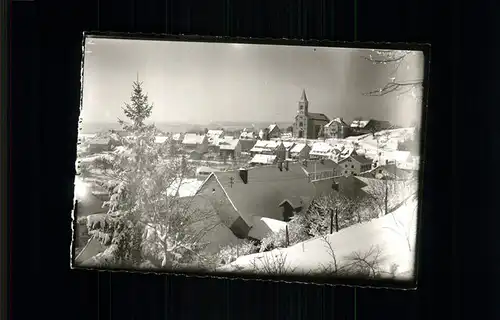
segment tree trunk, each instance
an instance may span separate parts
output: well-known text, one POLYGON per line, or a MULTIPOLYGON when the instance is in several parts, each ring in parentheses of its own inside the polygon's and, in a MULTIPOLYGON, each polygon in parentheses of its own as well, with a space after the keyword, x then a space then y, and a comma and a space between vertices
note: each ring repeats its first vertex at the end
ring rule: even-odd
POLYGON ((387 215, 388 213, 388 181, 386 178, 385 189, 384 206, 384 215, 387 215))
POLYGON ((289 234, 288 227, 287 225, 285 230, 286 234, 286 247, 290 246, 289 245, 289 234))
POLYGON ((333 232, 333 209, 330 209, 330 234, 334 233, 333 232))
POLYGON ((335 209, 335 225, 336 231, 337 233, 339 229, 338 222, 338 209, 335 209))

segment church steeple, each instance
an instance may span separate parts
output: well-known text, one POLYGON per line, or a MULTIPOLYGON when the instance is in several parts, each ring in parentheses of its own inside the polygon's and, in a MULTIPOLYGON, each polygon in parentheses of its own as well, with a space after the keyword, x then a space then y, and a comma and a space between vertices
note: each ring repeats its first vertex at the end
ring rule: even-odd
POLYGON ((305 89, 303 89, 301 97, 300 102, 308 102, 306 94, 305 89))
POLYGON ((308 112, 308 102, 306 94, 305 89, 303 89, 300 101, 298 103, 298 111, 296 111, 300 114, 307 116, 308 112))

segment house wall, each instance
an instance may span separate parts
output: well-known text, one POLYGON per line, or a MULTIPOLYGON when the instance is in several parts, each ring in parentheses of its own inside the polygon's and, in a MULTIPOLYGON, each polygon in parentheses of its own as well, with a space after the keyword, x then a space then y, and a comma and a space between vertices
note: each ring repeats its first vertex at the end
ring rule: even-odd
POLYGON ((371 169, 371 164, 362 164, 350 157, 340 163, 339 162, 340 168, 340 174, 345 175, 349 175, 354 174, 358 175, 362 172, 363 172, 367 171, 371 169))
POLYGON ((269 138, 279 138, 280 136, 280 129, 279 131, 278 127, 276 127, 268 134, 269 138))
POLYGON ((325 135, 330 138, 341 139, 346 138, 349 134, 349 127, 341 124, 337 122, 333 122, 329 127, 325 128, 325 135))
POLYGON ((109 151, 110 150, 110 146, 107 144, 89 144, 88 151, 91 153, 100 153, 105 151, 109 151))
POLYGON ((277 156, 277 160, 278 159, 284 160, 286 157, 286 148, 283 146, 278 146, 275 150, 275 155, 277 156))
POLYGON ((208 141, 206 137, 203 142, 204 143, 202 143, 198 145, 197 146, 197 151, 203 153, 209 152, 208 151, 208 141))
POLYGON ((360 163, 356 161, 355 161, 351 158, 349 158, 339 163, 340 167, 340 170, 342 175, 346 175, 359 174, 361 171, 360 163))
POLYGON ((234 154, 235 158, 239 158, 241 156, 242 148, 241 143, 238 142, 238 143, 234 151, 234 154))
POLYGON ((302 159, 309 159, 309 154, 311 150, 311 149, 307 144, 301 151, 300 153, 296 154, 295 158, 296 157, 302 159))

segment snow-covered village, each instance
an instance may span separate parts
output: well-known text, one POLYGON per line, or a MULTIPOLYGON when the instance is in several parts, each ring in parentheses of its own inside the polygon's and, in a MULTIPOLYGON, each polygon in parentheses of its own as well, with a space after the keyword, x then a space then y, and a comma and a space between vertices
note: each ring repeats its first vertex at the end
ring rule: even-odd
MULTIPOLYGON (((173 111, 154 114, 170 101, 154 93, 153 82, 159 81, 138 66, 131 67, 131 76, 124 81, 123 93, 116 101, 116 111, 108 111, 86 83, 91 76, 84 75, 82 117, 82 126, 91 127, 106 112, 116 123, 110 127, 102 126, 80 131, 77 149, 77 172, 75 183, 73 266, 100 269, 116 268, 158 272, 175 270, 214 273, 251 273, 271 275, 315 275, 410 279, 414 277, 418 207, 418 181, 420 158, 420 119, 402 124, 389 112, 362 112, 374 107, 370 101, 383 99, 413 101, 415 111, 422 107, 410 96, 420 89, 417 85, 405 86, 401 92, 384 94, 384 85, 373 84, 379 94, 359 94, 366 105, 353 113, 326 103, 320 108, 319 90, 305 79, 302 86, 291 85, 286 98, 289 102, 275 115, 272 100, 266 105, 263 97, 255 108, 244 108, 246 121, 239 117, 236 105, 243 104, 232 92, 228 119, 214 110, 206 122, 185 120, 185 126, 161 126, 173 111), (88 98, 94 102, 97 116, 85 114, 88 98), (270 120, 264 121, 267 112, 270 120)), ((365 50, 366 58, 356 63, 377 67, 379 60, 394 61, 394 51, 365 50)), ((193 90, 191 95, 206 95, 199 109, 209 110, 214 99, 210 90, 193 90)), ((175 121, 181 122, 185 107, 177 110, 175 121)), ((95 55, 99 48, 93 48, 86 56, 95 55)), ((398 51, 403 61, 408 52, 398 51)), ((169 96, 169 86, 164 86, 165 95, 169 96)), ((272 76, 264 80, 269 87, 272 76)), ((261 96, 268 94, 259 90, 261 96)))

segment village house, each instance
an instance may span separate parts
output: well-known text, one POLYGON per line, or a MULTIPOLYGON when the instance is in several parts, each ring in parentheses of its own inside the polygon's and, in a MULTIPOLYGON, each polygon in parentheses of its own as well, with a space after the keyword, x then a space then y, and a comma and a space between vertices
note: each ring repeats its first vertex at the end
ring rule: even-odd
POLYGON ((186 134, 185 134, 184 138, 182 141, 182 145, 185 150, 189 152, 190 151, 196 151, 200 153, 206 153, 208 150, 208 139, 206 135, 201 135, 190 133, 186 134))
POLYGON ((250 152, 250 150, 254 147, 258 140, 252 139, 254 140, 244 139, 240 139, 241 151, 242 152, 250 152))
POLYGON ((210 202, 222 203, 218 208, 222 219, 238 238, 248 238, 251 229, 256 225, 254 217, 262 218, 268 218, 285 222, 297 213, 307 209, 316 193, 314 185, 308 181, 307 175, 299 164, 290 164, 279 168, 275 166, 271 166, 243 169, 227 172, 217 172, 210 175, 200 189, 197 196, 210 202), (214 200, 209 201, 210 197, 214 200))
POLYGON ((220 171, 220 170, 209 167, 203 166, 196 168, 196 178, 199 180, 204 181, 212 172, 216 172, 220 171))
POLYGON ((344 122, 342 118, 337 118, 333 120, 332 120, 325 125, 324 128, 324 137, 327 138, 343 139, 350 135, 350 126, 346 123, 344 122))
POLYGON ((411 171, 398 168, 396 164, 384 164, 386 165, 381 165, 368 171, 364 172, 359 175, 362 177, 379 179, 402 180, 408 180, 413 176, 411 171))
POLYGON ((388 129, 392 126, 390 122, 371 119, 367 120, 355 120, 351 123, 350 128, 350 129, 352 133, 357 135, 370 133, 377 132, 379 131, 388 129))
POLYGON ((110 138, 96 138, 88 141, 88 152, 91 153, 99 153, 112 150, 113 144, 113 140, 110 138))
POLYGON ((208 141, 209 145, 217 145, 219 140, 224 138, 225 134, 224 130, 220 129, 218 130, 208 130, 206 134, 208 141))
POLYGON ((341 174, 341 170, 340 165, 331 160, 327 159, 322 159, 318 160, 303 160, 301 163, 303 170, 307 173, 309 181, 314 181, 327 179, 331 179, 341 174))
POLYGON ((111 134, 115 134, 119 136, 120 137, 127 137, 129 134, 130 133, 125 130, 118 130, 112 129, 109 131, 111 134))
POLYGON ((278 141, 268 140, 257 140, 255 144, 250 151, 252 155, 259 154, 265 154, 274 155, 275 153, 276 148, 278 147, 279 143, 278 141))
POLYGON ((310 158, 317 159, 321 158, 326 159, 330 159, 333 157, 334 153, 334 146, 324 142, 315 142, 312 146, 311 150, 309 154, 310 158))
POLYGON ((203 159, 204 153, 201 152, 196 150, 188 150, 188 156, 190 160, 193 160, 198 161, 203 159))
POLYGON ((365 157, 361 155, 359 155, 353 150, 349 156, 343 159, 338 162, 341 171, 340 174, 345 175, 358 175, 363 172, 368 171, 372 169, 372 160, 365 157))
POLYGON ((275 154, 277 157, 277 161, 279 162, 283 162, 287 157, 288 151, 283 142, 282 143, 281 141, 275 149, 275 154))
POLYGON ((156 136, 155 139, 155 144, 157 144, 161 145, 166 143, 169 139, 169 137, 165 136, 156 136))
POLYGON ((172 142, 175 144, 181 144, 184 138, 185 133, 175 133, 171 135, 172 139, 172 142))
POLYGON ((271 124, 267 129, 265 132, 266 136, 266 140, 272 139, 275 138, 280 138, 280 134, 281 135, 279 127, 278 128, 277 124, 271 124))
POLYGON ((321 113, 315 113, 309 112, 309 102, 306 95, 305 91, 303 89, 301 98, 298 104, 298 109, 297 114, 294 121, 293 128, 293 137, 297 138, 316 139, 318 138, 323 127, 330 121, 328 117, 321 113))
POLYGON ((291 159, 301 160, 302 159, 309 159, 309 154, 311 150, 310 146, 304 143, 296 143, 291 149, 289 155, 291 159))
POLYGON ((225 159, 238 159, 241 155, 241 144, 239 139, 220 139, 218 143, 219 151, 220 156, 225 159))
POLYGON ((245 127, 241 133, 239 137, 240 140, 254 140, 258 138, 258 135, 253 131, 248 131, 245 127))

